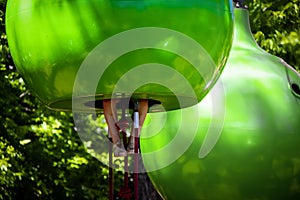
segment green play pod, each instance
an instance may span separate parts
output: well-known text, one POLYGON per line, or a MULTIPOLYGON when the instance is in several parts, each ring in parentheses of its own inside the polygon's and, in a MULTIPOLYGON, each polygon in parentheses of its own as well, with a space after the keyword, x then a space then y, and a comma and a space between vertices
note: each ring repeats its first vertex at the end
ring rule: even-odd
POLYGON ((233 9, 231 0, 147 0, 143 1, 135 0, 19 0, 8 0, 6 15, 6 28, 9 46, 15 64, 29 86, 48 107, 58 110, 71 110, 73 101, 73 109, 81 111, 91 111, 96 107, 101 111, 101 99, 120 98, 149 99, 155 106, 149 111, 171 110, 193 105, 199 102, 214 84, 218 78, 224 66, 231 46, 233 30, 233 9))
POLYGON ((150 113, 141 134, 141 145, 143 161, 151 179, 159 193, 166 199, 194 199, 213 200, 236 199, 262 199, 267 200, 300 199, 300 92, 299 88, 300 82, 300 75, 281 59, 265 52, 255 42, 250 31, 248 11, 240 8, 235 10, 235 35, 232 48, 225 69, 214 87, 206 97, 197 105, 190 108, 162 113, 150 113))

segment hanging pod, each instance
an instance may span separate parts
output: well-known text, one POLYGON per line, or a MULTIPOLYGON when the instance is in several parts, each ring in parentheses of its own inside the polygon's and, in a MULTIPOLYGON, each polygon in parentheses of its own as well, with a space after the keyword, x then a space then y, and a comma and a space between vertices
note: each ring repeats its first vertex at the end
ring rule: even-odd
POLYGON ((194 105, 201 100, 217 80, 224 66, 231 46, 233 30, 233 9, 231 0, 149 0, 143 1, 102 0, 8 0, 6 15, 6 28, 9 46, 15 64, 30 88, 48 107, 58 110, 72 110, 72 99, 74 111, 91 111, 96 109, 101 113, 102 99, 120 98, 149 99, 155 106, 149 111, 171 110, 194 105))
POLYGON ((234 42, 225 69, 214 87, 206 97, 197 105, 190 108, 162 113, 150 113, 141 135, 141 147, 143 160, 150 177, 156 188, 165 199, 207 199, 211 200, 230 199, 265 199, 276 200, 300 198, 300 145, 300 99, 299 92, 300 78, 299 74, 281 59, 262 50, 256 43, 250 31, 248 11, 242 8, 235 8, 234 42))

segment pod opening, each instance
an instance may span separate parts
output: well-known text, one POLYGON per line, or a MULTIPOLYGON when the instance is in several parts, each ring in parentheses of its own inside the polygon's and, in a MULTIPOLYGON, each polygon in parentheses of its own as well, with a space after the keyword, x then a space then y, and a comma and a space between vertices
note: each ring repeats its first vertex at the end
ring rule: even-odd
MULTIPOLYGON (((117 109, 121 109, 123 105, 126 108, 133 110, 134 108, 134 100, 132 99, 123 98, 125 99, 120 99, 122 100, 118 103, 117 104, 117 109)), ((102 100, 97 100, 93 101, 89 101, 84 103, 85 106, 98 109, 103 109, 103 105, 102 100)), ((155 105, 160 105, 161 103, 161 102, 156 100, 148 99, 148 103, 149 107, 150 108, 155 105)))
POLYGON ((296 83, 292 83, 291 86, 292 93, 299 98, 300 98, 300 88, 298 84, 296 83))

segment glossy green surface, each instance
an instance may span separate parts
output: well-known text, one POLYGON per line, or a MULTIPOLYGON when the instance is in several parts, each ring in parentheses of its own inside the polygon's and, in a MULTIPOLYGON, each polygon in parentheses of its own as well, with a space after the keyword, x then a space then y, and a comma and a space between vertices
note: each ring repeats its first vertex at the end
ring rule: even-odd
MULTIPOLYGON (((231 0, 176 0, 172 1, 164 0, 130 1, 112 0, 8 0, 6 15, 6 29, 10 50, 15 64, 27 83, 45 104, 51 108, 61 110, 71 110, 73 88, 77 73, 81 65, 92 51, 98 44, 119 33, 137 28, 150 27, 158 27, 179 32, 193 39, 204 48, 207 54, 195 55, 195 49, 191 48, 186 49, 185 53, 190 54, 199 63, 214 62, 215 68, 204 64, 200 65, 205 73, 200 74, 188 61, 175 53, 184 47, 185 41, 181 41, 171 33, 152 44, 153 48, 147 48, 132 50, 114 60, 101 77, 97 77, 96 93, 93 89, 96 81, 90 81, 93 71, 92 69, 81 84, 77 85, 75 97, 79 102, 80 110, 88 110, 92 109, 84 103, 94 100, 95 94, 98 99, 111 98, 117 82, 122 78, 126 85, 136 84, 148 77, 154 77, 158 80, 167 80, 168 84, 176 85, 175 89, 183 93, 176 94, 167 87, 154 83, 147 83, 136 89, 133 94, 133 98, 146 98, 160 101, 165 109, 170 110, 180 108, 175 98, 182 95, 184 103, 183 107, 192 105, 200 101, 214 84, 222 70, 231 46, 233 29, 233 13, 231 0), (192 88, 193 92, 197 92, 195 96, 191 95, 184 85, 171 73, 145 71, 136 73, 134 77, 124 78, 124 74, 136 67, 147 63, 160 63, 167 66, 183 76, 184 80, 192 88), (162 50, 162 48, 170 49, 174 52, 162 50)), ((131 96, 130 92, 121 90, 116 93, 122 93, 127 97, 131 96)), ((104 60, 111 55, 102 55, 104 60)), ((95 66, 102 62, 100 58, 95 66)))
POLYGON ((153 113, 149 114, 144 128, 141 134, 141 145, 143 160, 150 177, 156 188, 165 199, 173 199, 234 200, 267 200, 300 199, 300 96, 293 93, 289 83, 300 84, 300 76, 279 58, 269 54, 258 47, 251 34, 248 19, 248 11, 243 9, 235 9, 235 35, 231 52, 225 68, 216 85, 223 84, 225 95, 225 114, 222 116, 222 108, 210 98, 210 93, 196 106, 177 111, 172 111, 165 113, 153 113), (221 131, 218 139, 218 131, 219 127, 221 131), (207 144, 213 148, 204 148, 207 144), (167 165, 174 157, 175 161, 167 165))

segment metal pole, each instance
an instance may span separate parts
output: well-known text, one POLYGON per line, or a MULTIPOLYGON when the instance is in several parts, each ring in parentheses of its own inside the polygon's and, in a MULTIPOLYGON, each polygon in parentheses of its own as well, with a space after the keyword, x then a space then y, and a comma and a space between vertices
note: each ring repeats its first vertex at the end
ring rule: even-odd
POLYGON ((109 148, 108 146, 109 150, 109 200, 113 200, 114 198, 114 175, 112 165, 113 167, 113 157, 112 159, 113 148, 112 137, 111 139, 110 135, 109 133, 109 138, 110 142, 109 143, 109 148))
POLYGON ((135 101, 134 104, 134 131, 135 135, 134 150, 134 199, 137 200, 138 200, 138 170, 139 164, 138 166, 139 158, 139 150, 138 152, 139 144, 139 119, 138 106, 138 101, 135 101))
MULTIPOLYGON (((126 157, 128 156, 124 157, 124 187, 127 188, 128 188, 128 157, 126 157)), ((123 138, 123 143, 125 147, 126 147, 128 143, 127 141, 126 132, 123 132, 122 130, 123 138)), ((124 120, 126 116, 125 117, 126 112, 125 114, 126 109, 124 104, 122 104, 122 118, 120 118, 124 120)))

